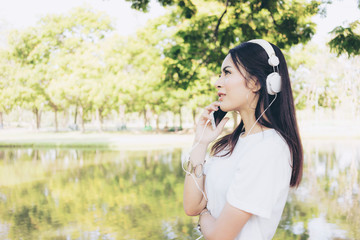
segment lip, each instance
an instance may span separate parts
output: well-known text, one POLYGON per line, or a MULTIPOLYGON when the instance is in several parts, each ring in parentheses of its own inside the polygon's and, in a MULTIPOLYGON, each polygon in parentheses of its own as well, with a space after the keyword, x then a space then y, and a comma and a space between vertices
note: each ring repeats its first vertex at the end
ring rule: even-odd
POLYGON ((219 101, 222 101, 223 99, 226 95, 227 94, 221 93, 219 91, 218 95, 219 97, 219 101))

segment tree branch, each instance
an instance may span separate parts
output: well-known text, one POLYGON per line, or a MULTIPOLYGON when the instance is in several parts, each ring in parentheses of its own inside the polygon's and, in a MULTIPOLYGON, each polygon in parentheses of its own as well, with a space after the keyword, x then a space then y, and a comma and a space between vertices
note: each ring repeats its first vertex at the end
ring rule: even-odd
POLYGON ((226 13, 227 12, 227 8, 229 3, 229 0, 227 0, 226 3, 225 9, 221 16, 218 20, 216 27, 214 31, 214 33, 215 43, 218 39, 218 32, 220 24, 222 20, 222 19, 226 13))
MULTIPOLYGON (((222 20, 222 19, 227 12, 227 8, 229 3, 229 0, 227 0, 225 5, 225 9, 224 11, 218 20, 217 23, 216 27, 214 31, 214 41, 217 42, 218 40, 218 32, 220 24, 222 20)), ((189 79, 190 82, 195 75, 199 67, 203 65, 208 63, 210 59, 210 55, 207 55, 206 59, 198 64, 188 79, 189 79)), ((203 53, 204 54, 206 53, 208 49, 205 49, 203 53)))
POLYGON ((279 27, 279 26, 274 18, 274 17, 271 11, 269 10, 270 15, 275 26, 279 27))

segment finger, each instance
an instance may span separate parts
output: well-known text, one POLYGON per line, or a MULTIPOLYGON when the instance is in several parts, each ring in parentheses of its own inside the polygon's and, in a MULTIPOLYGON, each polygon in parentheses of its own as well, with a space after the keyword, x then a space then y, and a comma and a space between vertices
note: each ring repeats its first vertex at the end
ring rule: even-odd
POLYGON ((215 106, 220 106, 221 104, 221 102, 220 101, 216 101, 211 104, 215 106))
POLYGON ((214 111, 218 111, 220 108, 221 103, 217 101, 214 102, 209 105, 213 108, 210 108, 214 111))
POLYGON ((210 114, 205 112, 201 115, 201 119, 205 121, 210 120, 214 117, 212 115, 210 112, 210 114))
POLYGON ((216 107, 216 108, 220 106, 221 104, 221 102, 217 101, 214 102, 209 105, 215 107, 216 107))
POLYGON ((200 126, 203 131, 204 126, 206 128, 210 125, 211 126, 212 125, 210 120, 207 120, 205 119, 201 121, 199 126, 200 126))
POLYGON ((226 117, 222 119, 218 125, 216 129, 219 133, 221 133, 224 127, 230 118, 226 117))
POLYGON ((206 107, 205 108, 206 112, 209 113, 214 112, 212 111, 216 111, 219 109, 217 107, 210 105, 206 107))
POLYGON ((211 106, 217 108, 221 105, 221 102, 217 101, 213 102, 208 106, 211 106))
POLYGON ((210 105, 204 108, 207 110, 208 114, 209 113, 213 111, 215 111, 219 110, 219 107, 213 104, 210 105))

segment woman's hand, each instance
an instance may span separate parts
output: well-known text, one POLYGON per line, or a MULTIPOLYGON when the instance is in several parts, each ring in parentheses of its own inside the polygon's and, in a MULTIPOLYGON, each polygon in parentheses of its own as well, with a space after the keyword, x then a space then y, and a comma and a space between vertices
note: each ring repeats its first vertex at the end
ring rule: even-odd
POLYGON ((219 136, 223 129, 229 118, 227 117, 221 120, 221 121, 218 125, 214 131, 212 128, 211 119, 212 117, 210 113, 214 111, 217 111, 219 106, 220 106, 220 102, 216 101, 205 107, 204 111, 200 117, 196 127, 195 140, 198 143, 200 139, 200 144, 202 144, 207 145, 213 141, 219 136), (204 129, 205 125, 208 120, 210 120, 209 121, 206 126, 205 131, 204 129))

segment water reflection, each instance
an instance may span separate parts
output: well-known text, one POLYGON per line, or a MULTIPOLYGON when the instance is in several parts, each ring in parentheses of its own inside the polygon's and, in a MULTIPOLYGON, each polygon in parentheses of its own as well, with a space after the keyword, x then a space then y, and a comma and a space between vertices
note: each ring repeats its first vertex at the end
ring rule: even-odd
POLYGON ((330 143, 324 144, 311 142, 305 145, 305 156, 304 175, 303 182, 297 190, 291 192, 283 216, 280 229, 277 232, 276 239, 360 239, 360 209, 359 182, 360 160, 359 143, 350 143, 344 142, 330 143))
MULTIPOLYGON (((173 149, 153 151, 118 151, 61 149, 1 149, 0 154, 0 239, 32 239, 36 238, 47 239, 196 239, 199 233, 194 229, 197 219, 185 216, 182 206, 183 173, 180 166, 181 155, 185 152, 181 149, 173 149)), ((305 165, 303 182, 297 190, 291 192, 278 231, 273 239, 360 239, 360 206, 359 181, 360 159, 359 144, 321 144, 309 142, 305 146, 305 165)))

